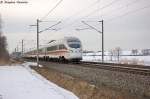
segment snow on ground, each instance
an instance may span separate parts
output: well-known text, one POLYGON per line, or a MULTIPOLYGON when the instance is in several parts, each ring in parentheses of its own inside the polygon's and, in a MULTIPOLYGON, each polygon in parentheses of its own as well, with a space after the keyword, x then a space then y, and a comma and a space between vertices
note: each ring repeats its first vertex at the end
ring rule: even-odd
MULTIPOLYGON (((37 66, 37 62, 26 62, 22 64, 22 65, 26 67, 33 66, 37 66)), ((43 67, 43 66, 39 64, 39 67, 43 67)))
POLYGON ((72 93, 58 86, 51 82, 50 82, 38 74, 33 70, 32 70, 27 66, 36 63, 26 63, 22 65, 12 66, 0 66, 0 99, 80 99, 72 93))
MULTIPOLYGON (((138 63, 136 64, 146 65, 150 66, 150 56, 120 56, 120 63, 122 61, 126 62, 125 61, 129 63, 132 63, 136 61, 138 63)), ((89 54, 83 56, 83 60, 81 61, 88 61, 97 62, 101 62, 102 57, 99 55, 98 56, 93 54, 87 55, 89 54)), ((112 57, 112 62, 111 60, 111 56, 104 56, 105 63, 106 62, 113 63, 117 63, 118 61, 117 62, 117 57, 112 57)))

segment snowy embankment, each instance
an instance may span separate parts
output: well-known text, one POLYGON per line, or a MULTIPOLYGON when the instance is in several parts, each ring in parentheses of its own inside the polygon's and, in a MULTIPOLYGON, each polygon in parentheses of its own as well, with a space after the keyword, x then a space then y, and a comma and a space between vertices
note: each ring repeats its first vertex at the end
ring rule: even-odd
POLYGON ((78 97, 73 94, 73 93, 66 90, 58 86, 51 82, 50 82, 44 78, 40 75, 38 74, 33 70, 28 67, 28 65, 37 65, 34 63, 26 63, 22 65, 10 66, 0 66, 0 99, 79 99, 78 97))

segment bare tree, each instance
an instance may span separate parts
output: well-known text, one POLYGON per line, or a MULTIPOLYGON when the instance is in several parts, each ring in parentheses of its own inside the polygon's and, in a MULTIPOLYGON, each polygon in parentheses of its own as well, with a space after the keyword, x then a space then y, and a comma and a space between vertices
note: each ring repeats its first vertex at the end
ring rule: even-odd
POLYGON ((136 49, 132 49, 132 55, 137 55, 138 54, 138 50, 136 49))
POLYGON ((120 56, 122 52, 121 48, 120 47, 116 47, 113 51, 112 49, 112 53, 115 58, 119 61, 120 61, 120 56))
POLYGON ((8 59, 8 55, 9 56, 8 54, 7 47, 6 37, 2 35, 2 25, 1 14, 0 16, 0 60, 4 59, 8 59))
POLYGON ((110 61, 113 61, 113 50, 112 48, 109 52, 110 57, 110 61))

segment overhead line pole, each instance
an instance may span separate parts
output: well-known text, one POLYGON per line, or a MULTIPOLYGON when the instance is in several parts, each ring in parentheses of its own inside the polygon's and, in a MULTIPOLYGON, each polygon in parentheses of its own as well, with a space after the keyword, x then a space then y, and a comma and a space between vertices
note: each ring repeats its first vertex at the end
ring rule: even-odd
MULTIPOLYGON (((86 25, 95 30, 101 34, 102 34, 102 64, 104 61, 104 21, 103 20, 101 21, 97 21, 102 23, 102 30, 100 31, 94 27, 88 24, 84 21, 81 22, 86 25)), ((83 30, 81 29, 75 29, 78 30, 83 30)))
POLYGON ((36 52, 37 56, 37 66, 39 66, 39 19, 37 19, 37 54, 36 52))
POLYGON ((29 25, 32 26, 36 26, 37 30, 37 49, 36 53, 37 57, 36 56, 37 60, 37 66, 39 66, 39 24, 40 20, 38 18, 36 21, 36 25, 29 25))
POLYGON ((104 62, 104 24, 103 19, 102 21, 98 21, 102 23, 102 33, 101 31, 102 35, 102 62, 104 62))
POLYGON ((23 54, 24 44, 24 40, 22 40, 22 56, 23 58, 23 54))
MULTIPOLYGON (((29 25, 32 26, 36 26, 37 30, 37 49, 36 53, 37 57, 37 66, 39 66, 39 33, 46 31, 47 30, 51 30, 49 29, 61 23, 59 20, 59 22, 55 24, 50 27, 49 27, 42 31, 39 31, 39 22, 43 22, 38 19, 37 20, 36 25, 29 25)), ((54 30, 55 30, 55 29, 54 28, 54 30)))
POLYGON ((17 52, 19 52, 19 46, 17 44, 17 52))

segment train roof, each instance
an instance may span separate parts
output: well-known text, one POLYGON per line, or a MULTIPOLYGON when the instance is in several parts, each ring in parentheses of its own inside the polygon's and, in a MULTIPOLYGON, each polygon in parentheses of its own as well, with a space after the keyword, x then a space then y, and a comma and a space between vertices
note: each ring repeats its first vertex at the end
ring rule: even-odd
POLYGON ((53 43, 58 41, 71 40, 77 40, 81 41, 76 37, 66 37, 56 40, 52 40, 49 42, 48 43, 48 44, 53 43))

